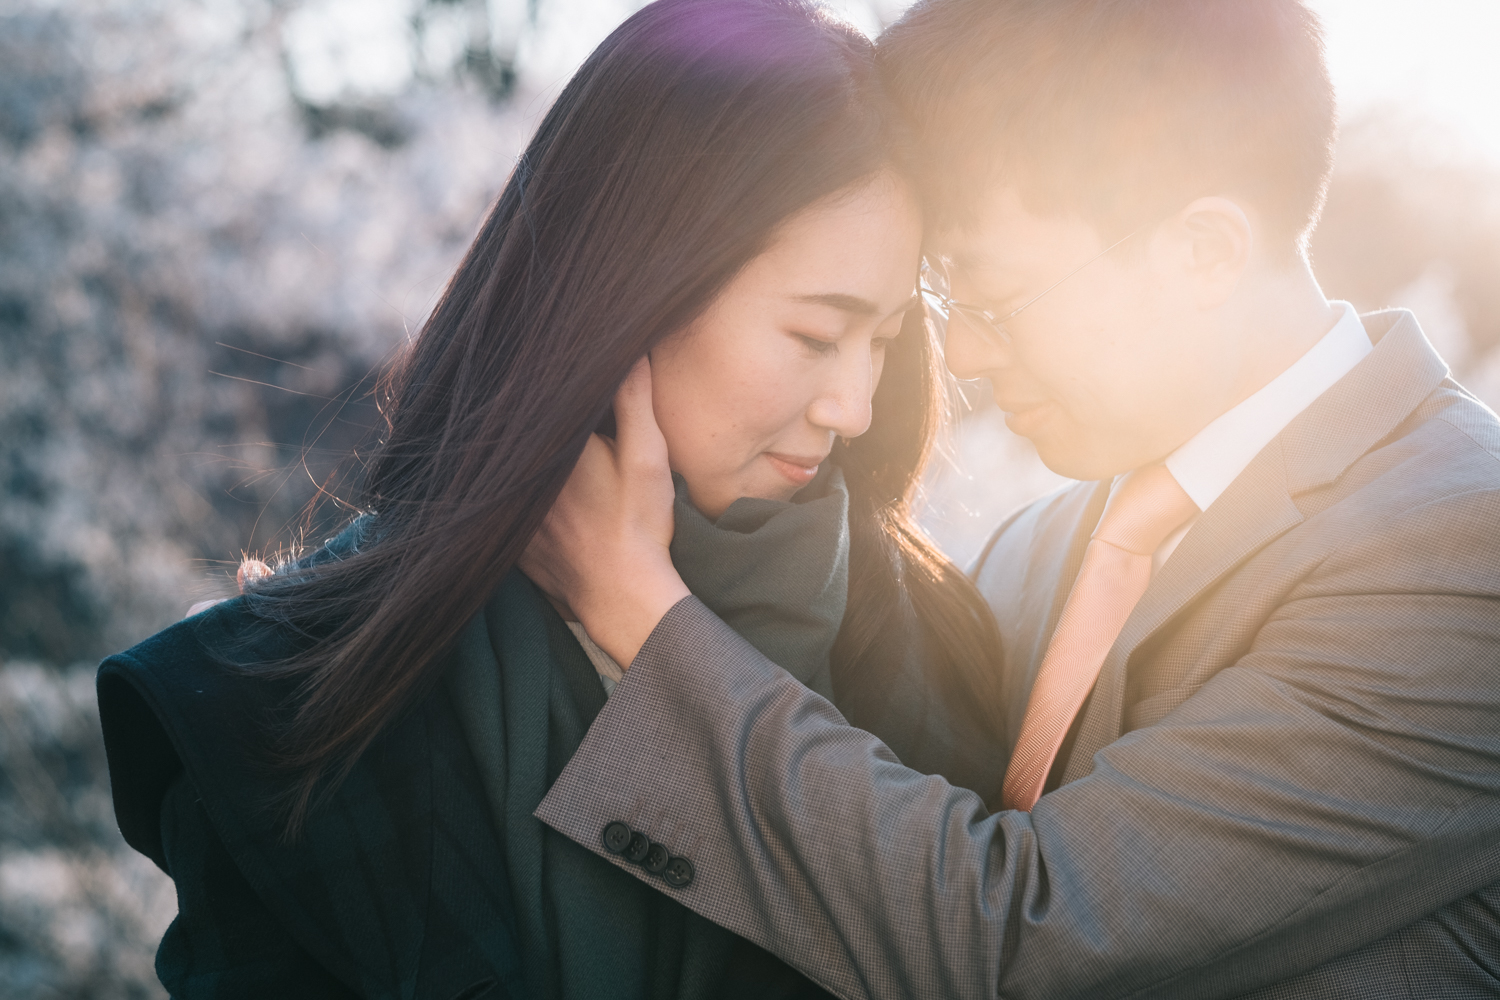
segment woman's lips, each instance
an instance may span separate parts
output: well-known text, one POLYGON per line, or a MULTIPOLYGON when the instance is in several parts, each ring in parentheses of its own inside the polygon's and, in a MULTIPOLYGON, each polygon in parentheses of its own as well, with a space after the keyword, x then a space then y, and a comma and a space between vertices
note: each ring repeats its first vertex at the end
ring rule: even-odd
POLYGON ((798 486, 804 486, 817 476, 823 457, 796 456, 768 453, 764 455, 774 468, 789 481, 798 486))

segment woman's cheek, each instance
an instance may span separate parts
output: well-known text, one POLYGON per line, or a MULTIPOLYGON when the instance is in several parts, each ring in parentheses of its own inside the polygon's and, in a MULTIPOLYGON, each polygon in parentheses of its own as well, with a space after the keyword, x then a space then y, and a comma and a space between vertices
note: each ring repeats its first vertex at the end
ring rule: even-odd
POLYGON ((710 453, 703 440, 705 432, 713 432, 704 419, 703 405, 695 388, 691 370, 674 358, 653 370, 653 407, 657 422, 667 446, 671 468, 691 481, 701 479, 704 473, 702 459, 710 453))
POLYGON ((783 440, 787 433, 795 430, 803 419, 816 393, 817 361, 805 357, 805 349, 795 345, 793 350, 780 352, 746 373, 747 391, 741 401, 741 407, 747 426, 761 448, 794 446, 800 443, 783 440))

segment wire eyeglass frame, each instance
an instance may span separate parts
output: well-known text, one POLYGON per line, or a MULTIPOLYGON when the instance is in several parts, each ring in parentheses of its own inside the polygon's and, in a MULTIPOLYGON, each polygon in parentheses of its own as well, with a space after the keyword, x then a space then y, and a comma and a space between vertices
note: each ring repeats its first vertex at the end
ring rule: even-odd
MULTIPOLYGON (((1012 338, 1003 325, 1072 277, 1138 234, 1149 227, 1142 225, 1100 251, 1004 316, 999 318, 990 310, 978 305, 953 299, 949 293, 951 287, 945 270, 924 255, 921 266, 919 280, 919 295, 947 321, 955 310, 967 320, 983 335, 997 339, 1001 344, 1009 345, 1012 338)), ((942 332, 946 339, 946 328, 942 332)))

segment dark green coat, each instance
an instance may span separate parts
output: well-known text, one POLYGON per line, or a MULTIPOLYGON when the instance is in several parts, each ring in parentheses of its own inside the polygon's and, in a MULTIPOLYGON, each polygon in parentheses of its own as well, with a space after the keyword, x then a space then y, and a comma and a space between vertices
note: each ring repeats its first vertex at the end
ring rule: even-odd
MULTIPOLYGON (((273 636, 258 640, 241 599, 186 620, 104 663, 97 682, 117 815, 127 842, 159 864, 177 882, 180 912, 158 951, 157 974, 177 997, 499 998, 592 995, 587 983, 612 982, 608 997, 825 996, 775 958, 695 915, 525 816, 523 833, 549 856, 549 869, 595 899, 599 908, 589 926, 532 920, 515 905, 530 896, 511 882, 531 873, 507 864, 507 839, 497 830, 447 687, 441 685, 377 740, 291 846, 282 843, 269 802, 276 782, 254 763, 263 720, 275 716, 287 687, 248 678, 218 663, 226 651, 243 660, 274 658, 286 651, 273 636), (575 947, 570 969, 547 968, 546 958, 561 953, 526 937, 537 925, 573 939, 597 938, 592 961, 575 947)), ((552 737, 536 750, 540 788, 549 786, 605 699, 597 677, 562 622, 517 573, 490 603, 485 616, 504 615, 507 604, 529 600, 542 631, 531 638, 577 654, 558 657, 545 693, 552 737)))
MULTIPOLYGON (((285 713, 290 684, 255 679, 225 664, 275 661, 295 652, 284 637, 255 623, 243 599, 221 604, 105 661, 99 673, 99 698, 117 816, 126 840, 174 877, 180 909, 158 952, 158 975, 175 997, 277 996, 622 998, 823 997, 822 991, 771 955, 701 918, 541 824, 532 815, 605 701, 604 689, 577 640, 529 581, 516 571, 507 578, 457 642, 446 678, 372 745, 294 843, 283 843, 271 803, 282 779, 262 766, 266 725, 285 713)), ((827 655, 843 615, 847 567, 846 502, 836 471, 795 504, 742 500, 715 524, 682 509, 673 555, 689 584, 728 621, 819 689, 832 685, 853 721, 873 730, 910 764, 962 781, 995 753, 995 745, 923 675, 920 636, 908 608, 854 677, 828 676, 827 655)), ((312 558, 339 558, 359 534, 353 527, 312 558)))

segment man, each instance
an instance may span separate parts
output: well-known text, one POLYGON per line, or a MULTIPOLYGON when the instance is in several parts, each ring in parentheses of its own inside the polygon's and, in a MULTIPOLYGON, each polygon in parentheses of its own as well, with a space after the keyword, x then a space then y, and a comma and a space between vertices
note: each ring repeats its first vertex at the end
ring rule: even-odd
POLYGON ((1057 472, 1085 481, 1023 509, 998 528, 975 572, 1004 635, 1011 755, 994 813, 971 794, 909 771, 690 599, 667 559, 659 502, 666 465, 639 376, 621 390, 619 446, 588 452, 526 562, 534 579, 568 601, 594 639, 630 671, 536 816, 849 997, 1474 997, 1500 994, 1500 421, 1452 380, 1409 313, 1365 315, 1323 297, 1304 255, 1329 172, 1334 108, 1315 19, 1295 0, 930 0, 914 8, 880 43, 894 93, 916 126, 936 258, 928 297, 947 312, 947 362, 959 377, 988 377, 1009 421, 1057 472), (674 856, 668 879, 631 862, 633 833, 674 856))

